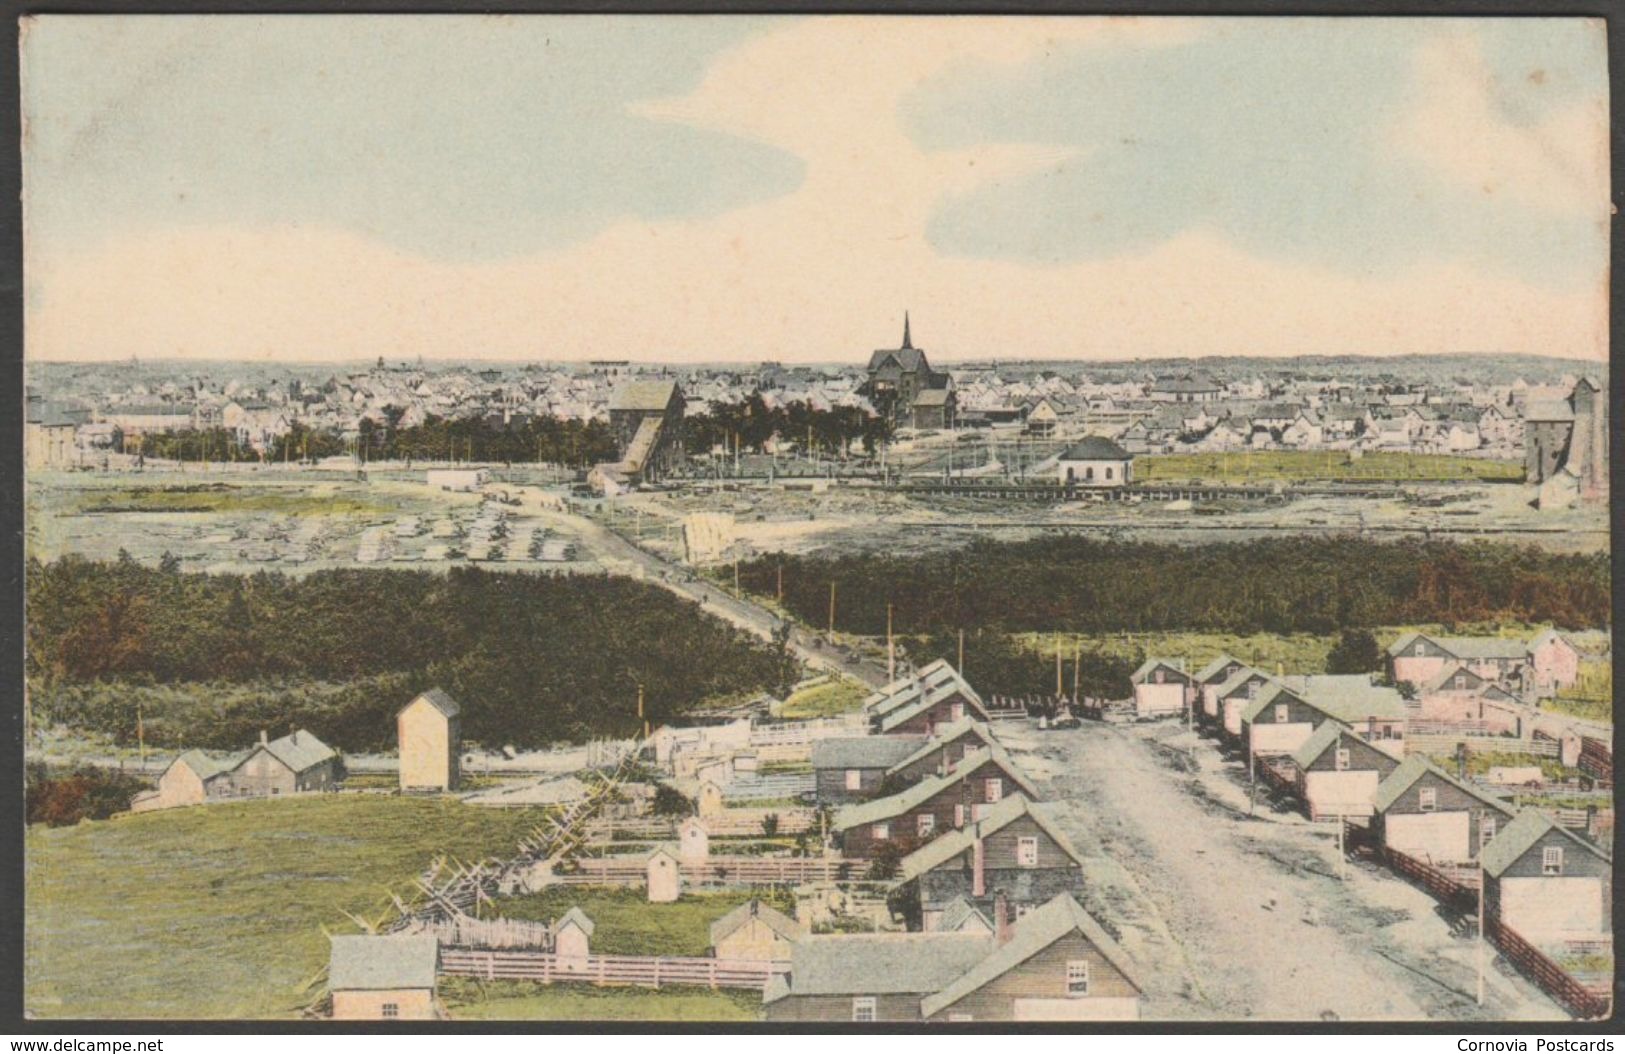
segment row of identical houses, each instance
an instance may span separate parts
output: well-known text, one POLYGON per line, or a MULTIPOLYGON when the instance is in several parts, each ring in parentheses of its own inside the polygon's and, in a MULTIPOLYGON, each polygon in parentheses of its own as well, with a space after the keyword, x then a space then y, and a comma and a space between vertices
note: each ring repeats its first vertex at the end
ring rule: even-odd
MULTIPOLYGON (((1196 726, 1242 756, 1269 783, 1297 800, 1310 820, 1362 823, 1380 850, 1448 871, 1480 867, 1489 912, 1533 944, 1598 939, 1611 932, 1611 855, 1539 810, 1523 809, 1441 768, 1421 753, 1406 754, 1406 729, 1417 711, 1394 689, 1363 675, 1272 675, 1224 655, 1192 675, 1170 660, 1151 660, 1135 674, 1137 695, 1145 689, 1144 710, 1167 712, 1188 704, 1196 726)), ((1527 643, 1464 646, 1459 639, 1407 636, 1389 651, 1402 678, 1423 677, 1430 683, 1469 660, 1476 664, 1475 676, 1489 677, 1497 668, 1507 676, 1569 677, 1571 646, 1557 634, 1544 633, 1527 643)))
POLYGON ((1078 903, 1084 892, 1082 859, 1042 806, 1038 789, 994 737, 984 701, 947 661, 937 661, 876 691, 864 703, 871 735, 820 740, 811 754, 819 803, 836 808, 831 831, 844 857, 872 862, 889 887, 888 904, 911 932, 806 938, 793 946, 789 973, 773 982, 763 997, 768 1021, 892 1021, 1130 1020, 1138 1017, 1140 989, 1133 965, 1108 931, 1078 903))

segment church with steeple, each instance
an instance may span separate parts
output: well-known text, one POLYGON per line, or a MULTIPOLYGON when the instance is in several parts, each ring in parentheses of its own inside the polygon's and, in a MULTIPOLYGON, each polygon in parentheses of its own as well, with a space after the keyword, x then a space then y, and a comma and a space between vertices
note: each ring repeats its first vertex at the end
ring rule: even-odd
POLYGON ((956 401, 949 375, 931 370, 924 349, 913 347, 909 317, 906 311, 901 347, 873 350, 867 369, 867 378, 862 391, 880 415, 890 420, 894 427, 944 430, 954 428, 956 401))

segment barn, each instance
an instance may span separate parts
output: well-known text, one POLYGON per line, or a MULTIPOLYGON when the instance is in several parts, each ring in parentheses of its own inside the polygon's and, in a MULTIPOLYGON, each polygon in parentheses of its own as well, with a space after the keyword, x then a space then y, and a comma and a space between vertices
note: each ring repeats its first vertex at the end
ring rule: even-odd
POLYGON ((1476 859, 1480 851, 1514 815, 1514 809, 1502 801, 1454 779, 1418 753, 1408 757, 1379 784, 1373 803, 1372 832, 1380 846, 1427 862, 1462 863, 1476 859))
POLYGON ((274 796, 329 789, 341 778, 342 772, 338 754, 307 730, 299 730, 275 740, 268 740, 265 732, 261 731, 260 742, 232 770, 230 778, 234 794, 251 797, 274 796))
POLYGON ((1149 657, 1131 676, 1136 715, 1142 717, 1184 713, 1193 691, 1191 677, 1174 661, 1149 657))
POLYGON ((1326 721, 1319 726, 1292 757, 1299 776, 1299 792, 1311 821, 1343 817, 1360 818, 1370 817, 1379 783, 1399 766, 1400 760, 1375 743, 1366 741, 1340 722, 1326 721))
POLYGON ((229 796, 231 792, 230 771, 235 763, 217 761, 196 750, 188 750, 176 758, 161 774, 156 790, 142 792, 132 799, 131 812, 140 812, 200 804, 210 799, 229 796))
POLYGON ((1081 894, 1083 887, 1082 859, 1074 846, 1039 808, 1021 796, 1011 796, 988 808, 980 819, 929 842, 903 858, 889 900, 913 929, 934 930, 944 928, 944 918, 953 905, 962 903, 989 918, 1000 895, 1019 916, 1063 893, 1081 894))
POLYGON ((1612 933, 1611 857, 1600 848, 1534 810, 1525 809, 1491 840, 1481 855, 1486 894, 1485 909, 1530 943, 1539 944, 1571 940, 1598 940, 1612 933))

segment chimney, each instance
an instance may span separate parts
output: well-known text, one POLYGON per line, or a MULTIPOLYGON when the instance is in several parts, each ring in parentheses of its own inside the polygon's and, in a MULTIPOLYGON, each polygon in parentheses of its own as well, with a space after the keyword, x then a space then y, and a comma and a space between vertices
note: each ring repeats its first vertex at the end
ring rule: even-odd
POLYGON ((259 734, 259 742, 261 746, 268 745, 268 731, 262 728, 259 734))
POLYGON ((1002 946, 1010 940, 1012 932, 1007 901, 1004 893, 1000 891, 995 900, 995 933, 996 943, 1002 946))
MULTIPOLYGON (((973 881, 972 895, 977 898, 986 896, 985 869, 985 846, 978 829, 974 836, 972 853, 973 881)), ((999 901, 1002 906, 1002 893, 999 901)))

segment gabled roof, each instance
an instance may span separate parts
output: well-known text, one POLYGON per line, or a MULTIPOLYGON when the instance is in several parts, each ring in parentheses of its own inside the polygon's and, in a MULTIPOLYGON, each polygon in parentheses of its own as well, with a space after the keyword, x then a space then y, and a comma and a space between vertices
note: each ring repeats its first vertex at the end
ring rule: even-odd
POLYGON ((1207 684, 1217 677, 1230 663, 1238 663, 1243 667, 1247 666, 1226 653, 1222 653, 1205 666, 1195 675, 1195 680, 1200 683, 1207 684))
POLYGON ((213 760, 199 750, 191 749, 180 754, 165 771, 177 764, 184 764, 201 780, 205 781, 230 771, 242 760, 236 757, 223 761, 213 760))
POLYGON ((328 987, 334 991, 418 989, 434 989, 438 962, 438 939, 432 935, 345 935, 332 937, 328 987))
POLYGON ((989 937, 973 933, 935 931, 927 933, 902 933, 808 936, 793 943, 789 984, 782 989, 771 987, 763 993, 767 1004, 789 995, 842 995, 925 994, 937 992, 987 956, 993 943, 989 937))
POLYGON ((1008 940, 945 987, 921 1000, 921 1014, 928 1018, 982 988, 1074 931, 1079 933, 1138 990, 1142 987, 1127 956, 1101 925, 1068 894, 1062 894, 1015 922, 1008 940))
POLYGON ((709 931, 711 944, 713 948, 752 919, 758 919, 778 936, 794 941, 803 935, 798 925, 786 915, 756 898, 752 898, 734 908, 712 923, 709 931))
POLYGON ((1548 627, 1532 639, 1528 646, 1528 650, 1532 652, 1539 647, 1551 641, 1557 641, 1563 643, 1572 649, 1576 646, 1563 635, 1553 628, 1548 627))
POLYGON ((1571 404, 1565 399, 1543 399, 1529 401, 1526 405, 1524 415, 1525 420, 1531 422, 1557 422, 1572 421, 1574 416, 1571 404))
POLYGON ((912 702, 927 690, 949 683, 955 684, 971 699, 979 705, 985 705, 979 695, 959 674, 946 659, 937 659, 916 670, 913 674, 898 678, 873 692, 864 700, 863 709, 873 714, 884 714, 895 708, 912 702))
POLYGON ((269 742, 263 748, 295 773, 301 773, 336 756, 336 752, 307 730, 301 729, 289 735, 269 742))
POLYGON ((1281 682, 1272 679, 1263 686, 1256 697, 1242 710, 1241 719, 1244 723, 1253 723, 1265 708, 1281 700, 1281 696, 1289 696, 1308 706, 1307 700, 1281 682))
POLYGON ((1489 637, 1446 637, 1420 633, 1408 633, 1388 648, 1391 657, 1400 657, 1418 640, 1426 640, 1456 659, 1513 659, 1526 657, 1528 647, 1524 642, 1511 638, 1489 637))
POLYGON ((1247 681, 1256 676, 1267 682, 1273 681, 1270 675, 1253 667, 1245 665, 1220 684, 1217 690, 1218 698, 1223 699, 1240 689, 1247 681))
POLYGON ((1072 860, 1081 865, 1081 855, 1061 831, 1032 803, 1022 796, 1010 796, 987 809, 980 820, 931 840, 902 859, 899 866, 898 882, 906 882, 943 864, 973 847, 978 838, 985 839, 1025 816, 1030 816, 1039 827, 1072 860))
POLYGON ((1374 684, 1367 674, 1349 675, 1294 675, 1282 679, 1289 689, 1308 705, 1335 719, 1348 723, 1373 717, 1396 720, 1408 717, 1408 711, 1403 698, 1396 689, 1374 684))
MULTIPOLYGON (((911 751, 888 767, 888 772, 893 772, 909 766, 949 746, 969 734, 988 746, 996 745, 986 722, 967 717, 938 727, 934 736, 921 742, 911 751)), ((888 736, 875 738, 896 739, 913 739, 913 737, 888 736)))
POLYGON ((1292 756, 1292 761, 1301 770, 1307 769, 1313 763, 1340 738, 1342 732, 1347 731, 1347 727, 1335 721, 1328 720, 1319 726, 1292 756))
POLYGON ((1384 812, 1424 774, 1431 774, 1455 787, 1463 792, 1509 816, 1514 815, 1514 809, 1506 803, 1455 779, 1420 754, 1409 754, 1392 773, 1379 784, 1372 803, 1377 812, 1384 812))
POLYGON ((427 702, 447 718, 455 717, 460 714, 460 708, 456 701, 439 687, 434 687, 416 696, 401 708, 398 714, 420 700, 427 702))
POLYGON ((907 812, 967 777, 982 765, 991 761, 998 765, 1023 792, 1031 797, 1039 797, 1036 789, 1014 764, 1002 747, 994 745, 986 749, 969 752, 946 774, 924 779, 895 795, 845 807, 838 811, 832 824, 832 830, 843 831, 868 823, 882 822, 907 812))
POLYGON ((1148 676, 1159 666, 1164 668, 1182 678, 1189 680, 1189 675, 1180 669, 1174 661, 1155 657, 1149 657, 1135 670, 1130 679, 1132 683, 1143 683, 1148 676))
POLYGON ((955 679, 928 689, 912 701, 889 708, 880 718, 879 728, 883 732, 888 732, 935 705, 959 695, 966 697, 966 703, 985 719, 988 715, 979 697, 966 692, 966 685, 956 675, 955 679))
POLYGON ((586 936, 590 938, 595 928, 593 921, 577 906, 573 906, 553 924, 553 932, 555 936, 565 928, 567 924, 573 924, 580 928, 586 936))
POLYGON ((962 895, 947 903, 937 923, 936 932, 975 933, 981 935, 992 935, 995 929, 991 920, 962 895))
POLYGON ((1585 851, 1611 864, 1611 856, 1595 845, 1557 824, 1547 815, 1533 809, 1525 809, 1496 834, 1480 855, 1480 862, 1486 874, 1492 877, 1499 877, 1552 829, 1556 829, 1585 851))
POLYGON ((889 769, 926 742, 923 736, 906 736, 868 735, 870 736, 829 738, 815 741, 810 751, 810 761, 813 769, 889 769))
POLYGON ((951 389, 927 387, 918 392, 913 401, 913 406, 946 406, 952 393, 951 389))
POLYGON ((677 393, 676 381, 664 380, 631 381, 616 389, 611 398, 609 409, 619 411, 664 411, 677 393))
POLYGON ((873 351, 868 366, 868 371, 873 372, 883 367, 888 359, 892 359, 903 373, 912 373, 930 369, 922 349, 908 347, 896 349, 881 349, 873 351))
POLYGON ((1440 672, 1430 679, 1422 686, 1424 691, 1435 692, 1442 689, 1458 674, 1464 674, 1471 678, 1475 684, 1484 682, 1485 678, 1477 674, 1458 661, 1450 663, 1443 667, 1440 672))
POLYGON ((1132 455, 1114 441, 1100 436, 1088 436, 1069 447, 1059 455, 1058 461, 1073 461, 1104 460, 1125 461, 1132 460, 1132 455))

